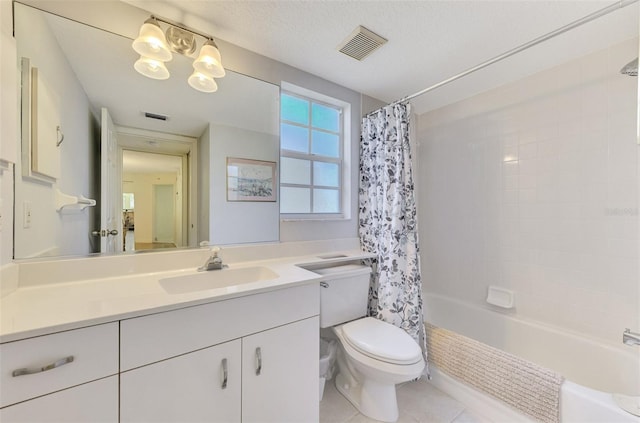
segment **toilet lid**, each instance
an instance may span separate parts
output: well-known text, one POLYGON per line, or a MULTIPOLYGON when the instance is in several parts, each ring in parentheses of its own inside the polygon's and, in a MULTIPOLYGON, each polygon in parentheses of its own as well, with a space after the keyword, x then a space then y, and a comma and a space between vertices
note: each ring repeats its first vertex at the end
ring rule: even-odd
POLYGON ((401 329, 391 324, 382 321, 375 318, 369 317, 350 322, 342 326, 342 331, 346 340, 353 348, 366 355, 379 360, 395 364, 414 364, 422 359, 421 349, 411 336, 401 329))

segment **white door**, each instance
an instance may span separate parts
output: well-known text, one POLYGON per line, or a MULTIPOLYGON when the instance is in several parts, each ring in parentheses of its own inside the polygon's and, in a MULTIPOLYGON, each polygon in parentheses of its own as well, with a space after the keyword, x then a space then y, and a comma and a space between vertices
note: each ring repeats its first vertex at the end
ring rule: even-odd
POLYGON ((122 224, 122 204, 120 168, 118 153, 118 146, 115 126, 106 108, 102 108, 101 115, 101 206, 100 210, 101 216, 100 228, 101 248, 101 253, 123 251, 122 224))
POLYGON ((300 422, 314 422, 319 420, 319 321, 317 316, 294 323, 286 325, 243 338, 242 343, 243 358, 242 387, 242 423, 259 422, 265 423, 300 422))
POLYGON ((0 409, 0 421, 4 423, 32 422, 45 423, 75 422, 79 423, 98 422, 118 422, 118 376, 113 376, 84 384, 0 409))
POLYGON ((175 243, 175 230, 176 226, 175 215, 175 211, 176 205, 174 189, 174 185, 153 185, 153 242, 170 243, 175 243))
POLYGON ((120 422, 174 422, 186 423, 193 422, 241 422, 241 340, 235 340, 121 373, 120 390, 120 422))

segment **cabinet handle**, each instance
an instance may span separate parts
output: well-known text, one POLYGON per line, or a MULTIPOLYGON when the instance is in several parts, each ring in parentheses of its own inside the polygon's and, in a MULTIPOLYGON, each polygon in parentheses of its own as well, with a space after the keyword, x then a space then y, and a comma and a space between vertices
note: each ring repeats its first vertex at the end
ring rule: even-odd
POLYGON ((74 356, 68 356, 48 365, 38 368, 28 369, 30 368, 23 368, 16 370, 12 371, 12 376, 15 377, 32 374, 39 373, 51 370, 57 368, 74 361, 74 356))
POLYGON ((257 347, 255 351, 256 361, 256 369, 255 373, 259 376, 261 373, 262 367, 262 363, 261 348, 259 347, 257 347))
POLYGON ((227 388, 228 376, 228 371, 227 360, 228 359, 224 358, 221 363, 223 372, 223 379, 221 389, 225 389, 227 388))

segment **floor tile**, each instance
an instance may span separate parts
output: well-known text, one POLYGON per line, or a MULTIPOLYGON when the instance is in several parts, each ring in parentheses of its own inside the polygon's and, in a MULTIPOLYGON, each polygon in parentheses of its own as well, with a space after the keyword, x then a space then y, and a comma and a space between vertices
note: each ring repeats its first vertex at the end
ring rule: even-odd
MULTIPOLYGON (((381 423, 377 420, 371 419, 359 413, 351 419, 346 423, 381 423)), ((401 410, 399 414, 399 417, 396 423, 420 423, 416 419, 409 415, 405 413, 401 410)))
POLYGON ((463 404, 434 387, 425 379, 407 383, 399 387, 397 391, 398 403, 399 408, 420 422, 429 423, 450 423, 465 410, 465 406, 463 404))
POLYGON ((359 414, 357 410, 335 387, 333 379, 326 381, 324 390, 323 399, 320 403, 320 423, 344 423, 355 416, 359 414))
MULTIPOLYGON (((433 386, 425 378, 421 380, 407 383, 397 387, 397 396, 400 416, 397 423, 489 423, 466 410, 464 405, 433 386)), ((377 421, 360 414, 339 391, 335 388, 334 381, 330 380, 326 382, 323 400, 320 404, 320 423, 377 423, 377 421)))
POLYGON ((463 411, 461 414, 456 417, 453 421, 453 423, 490 423, 486 420, 473 415, 466 411, 463 411))

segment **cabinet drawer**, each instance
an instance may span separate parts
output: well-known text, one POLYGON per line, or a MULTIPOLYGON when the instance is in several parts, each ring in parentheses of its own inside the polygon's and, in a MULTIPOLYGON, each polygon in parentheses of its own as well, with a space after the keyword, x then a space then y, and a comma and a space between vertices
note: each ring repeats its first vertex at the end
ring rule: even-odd
POLYGON ((0 366, 1 370, 0 381, 0 408, 38 396, 118 373, 118 322, 101 325, 64 332, 7 343, 0 345, 0 366))
POLYGON ((112 376, 68 389, 0 409, 0 421, 4 423, 86 423, 100 422, 105 423, 118 423, 118 376, 112 376))
POLYGON ((319 286, 314 283, 221 301, 122 321, 121 326, 121 370, 124 371, 175 356, 299 320, 319 315, 319 286))

